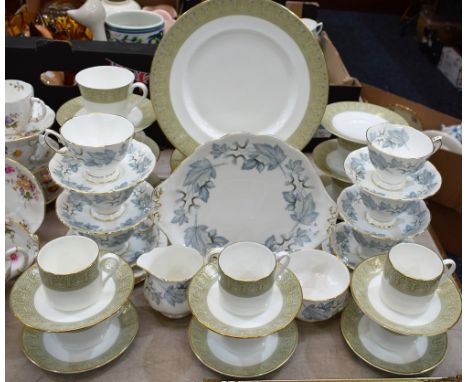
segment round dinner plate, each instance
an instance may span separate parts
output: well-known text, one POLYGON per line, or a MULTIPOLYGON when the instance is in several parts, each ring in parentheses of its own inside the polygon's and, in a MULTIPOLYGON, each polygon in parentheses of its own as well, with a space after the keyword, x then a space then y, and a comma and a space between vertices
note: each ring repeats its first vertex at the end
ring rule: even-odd
POLYGON ((302 21, 284 7, 268 0, 211 0, 200 4, 183 14, 162 40, 156 52, 151 69, 150 85, 151 97, 158 122, 166 136, 177 149, 187 156, 199 145, 227 134, 243 131, 255 134, 265 134, 274 135, 301 150, 313 136, 321 121, 328 97, 328 76, 325 60, 319 44, 302 21))

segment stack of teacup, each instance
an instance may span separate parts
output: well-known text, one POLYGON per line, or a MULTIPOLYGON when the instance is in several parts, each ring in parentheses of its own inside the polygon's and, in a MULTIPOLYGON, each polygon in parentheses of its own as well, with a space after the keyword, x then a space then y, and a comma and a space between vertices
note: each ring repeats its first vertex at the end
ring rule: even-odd
POLYGON ((22 164, 35 175, 43 189, 46 201, 47 202, 54 200, 60 190, 57 185, 51 181, 48 171, 48 162, 54 153, 40 140, 41 134, 45 129, 51 127, 54 122, 55 114, 53 110, 44 103, 41 99, 34 97, 34 89, 30 84, 19 80, 5 80, 5 142, 6 156, 22 164))
POLYGON ((386 123, 372 126, 367 131, 368 146, 354 151, 345 160, 345 171, 355 185, 343 190, 337 201, 338 209, 344 223, 338 224, 330 237, 331 249, 352 269, 365 259, 381 254, 387 254, 392 247, 399 243, 410 240, 425 231, 430 222, 430 213, 423 200, 437 192, 441 184, 441 177, 435 168, 427 159, 440 148, 440 137, 432 139, 421 132, 408 126, 386 123))

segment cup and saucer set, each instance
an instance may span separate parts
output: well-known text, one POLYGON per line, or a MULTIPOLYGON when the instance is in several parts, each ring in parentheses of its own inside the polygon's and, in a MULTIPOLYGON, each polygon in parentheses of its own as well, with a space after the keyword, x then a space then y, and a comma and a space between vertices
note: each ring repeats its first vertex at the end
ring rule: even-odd
MULTIPOLYGON (((121 256, 134 267, 138 256, 154 247, 168 244, 166 238, 154 225, 151 218, 153 187, 145 181, 154 169, 156 162, 156 158, 148 146, 133 139, 134 127, 126 118, 116 115, 101 113, 91 113, 71 118, 60 129, 60 133, 47 129, 45 133, 45 141, 56 153, 50 161, 49 168, 54 181, 64 189, 56 201, 56 212, 60 221, 70 229, 69 233, 87 237, 95 241, 102 251, 111 252, 121 256), (58 150, 51 137, 56 138, 63 147, 58 150)), ((142 281, 143 272, 135 267, 135 274, 137 281, 142 281)))
POLYGON ((81 236, 65 236, 53 240, 43 246, 37 256, 37 263, 28 268, 16 281, 10 293, 10 305, 13 313, 23 324, 21 339, 22 349, 27 358, 40 368, 57 373, 77 373, 97 368, 111 362, 129 347, 136 335, 139 326, 137 313, 129 298, 134 288, 133 274, 130 266, 117 255, 109 253, 100 256, 99 246, 92 240, 81 236))

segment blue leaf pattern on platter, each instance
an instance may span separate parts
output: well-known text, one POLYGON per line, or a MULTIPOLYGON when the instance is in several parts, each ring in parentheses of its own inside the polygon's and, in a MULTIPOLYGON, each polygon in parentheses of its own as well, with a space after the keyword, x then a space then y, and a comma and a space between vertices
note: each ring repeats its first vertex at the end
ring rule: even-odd
POLYGON ((213 248, 225 246, 229 241, 225 237, 217 235, 217 231, 214 229, 209 231, 209 227, 205 225, 196 225, 186 228, 185 231, 184 240, 186 245, 195 249, 204 255, 209 250, 213 248))

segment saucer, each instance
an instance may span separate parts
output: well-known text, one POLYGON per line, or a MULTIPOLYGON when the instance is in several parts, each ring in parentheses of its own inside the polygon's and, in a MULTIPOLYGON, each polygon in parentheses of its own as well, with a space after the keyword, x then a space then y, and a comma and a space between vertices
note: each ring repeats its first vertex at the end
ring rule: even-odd
POLYGON ((170 167, 173 172, 180 164, 183 160, 187 158, 183 153, 176 149, 174 149, 171 154, 170 159, 170 167))
POLYGON ((345 173, 343 164, 344 162, 341 158, 338 150, 338 146, 337 139, 332 139, 323 142, 316 146, 313 151, 312 155, 313 155, 314 162, 321 171, 330 177, 335 178, 341 181, 346 183, 351 184, 349 177, 345 173))
POLYGON ((12 136, 5 136, 5 141, 10 142, 17 141, 28 138, 34 135, 38 135, 47 128, 51 127, 53 125, 55 118, 55 113, 49 106, 45 105, 46 113, 44 118, 39 121, 35 122, 29 122, 24 132, 19 133, 12 136))
POLYGON ((189 327, 189 341, 191 349, 201 363, 210 369, 220 374, 236 378, 250 378, 259 377, 274 371, 284 365, 292 356, 296 348, 298 341, 298 331, 296 323, 293 321, 284 329, 270 336, 259 339, 242 339, 228 338, 210 331, 204 327, 193 317, 189 327), (253 348, 256 344, 261 346, 260 352, 253 348))
MULTIPOLYGON (((148 127, 155 122, 156 119, 152 105, 151 100, 147 98, 141 105, 134 107, 131 111, 125 118, 129 120, 135 127, 135 132, 139 132, 148 127)), ((84 115, 88 113, 84 107, 82 96, 79 96, 68 101, 59 108, 56 115, 56 119, 59 125, 63 125, 68 120, 75 116, 84 115)), ((140 96, 131 94, 131 101, 140 96)))
POLYGON ((43 222, 45 215, 45 197, 40 184, 32 173, 25 167, 19 163, 9 158, 5 158, 5 214, 6 218, 11 218, 26 227, 32 233, 36 232, 43 222))
POLYGON ((27 251, 26 258, 23 259, 22 255, 18 256, 18 253, 11 253, 7 257, 11 264, 11 267, 9 279, 14 278, 20 274, 33 263, 39 250, 39 239, 37 235, 31 233, 24 227, 13 220, 7 219, 5 222, 5 249, 7 250, 11 248, 18 247, 27 251))
POLYGON ((156 163, 156 159, 150 148, 146 144, 133 140, 129 146, 127 154, 118 167, 119 175, 115 180, 105 183, 96 183, 89 181, 85 175, 85 166, 79 161, 72 157, 65 156, 61 154, 55 154, 49 163, 49 167, 53 180, 59 185, 65 189, 81 193, 86 193, 103 194, 115 191, 122 191, 136 185, 147 178, 153 170, 156 163))
POLYGON ((372 179, 375 169, 369 158, 368 148, 364 147, 351 153, 345 161, 344 166, 347 174, 353 183, 369 192, 369 193, 393 200, 410 200, 425 199, 435 194, 440 189, 442 181, 441 176, 434 166, 427 160, 422 169, 407 178, 406 184, 402 189, 396 190, 388 190, 376 185, 372 179))
MULTIPOLYGON (((431 370, 441 363, 444 359, 447 351, 447 334, 443 333, 436 336, 426 337, 417 337, 410 345, 398 351, 396 346, 392 347, 377 341, 370 335, 371 326, 375 324, 361 312, 354 302, 351 302, 343 312, 341 316, 341 331, 346 342, 353 352, 365 362, 378 369, 394 374, 411 375, 424 373, 431 370)), ((388 333, 387 335, 392 339, 398 339, 398 335, 388 333)))
POLYGON ((379 226, 368 221, 367 210, 362 202, 358 186, 352 186, 345 189, 340 195, 337 200, 337 204, 338 210, 342 219, 356 230, 367 235, 379 238, 399 239, 413 237, 423 232, 428 226, 430 222, 430 213, 424 201, 420 200, 412 201, 406 210, 396 217, 395 223, 391 226, 379 226))
POLYGON ((327 243, 325 243, 325 249, 322 242, 322 248, 326 251, 334 254, 345 263, 346 266, 352 270, 353 270, 364 260, 359 255, 359 245, 354 238, 351 226, 344 222, 342 222, 337 224, 331 233, 327 243))
POLYGON ((34 175, 40 184, 41 184, 45 199, 46 204, 48 204, 55 200, 62 191, 62 188, 55 183, 50 174, 49 170, 48 165, 39 168, 33 171, 34 175))
POLYGON ((395 311, 387 307, 382 301, 379 294, 381 281, 386 255, 381 255, 367 259, 356 268, 353 274, 351 282, 351 290, 355 301, 364 314, 381 326, 393 332, 404 335, 433 336, 446 332, 456 324, 461 314, 461 297, 457 287, 451 279, 446 280, 439 286, 427 311, 419 315, 406 315, 395 311))
POLYGON ((15 316, 27 327, 46 332, 68 332, 91 327, 105 320, 117 312, 130 296, 134 285, 133 273, 130 267, 125 261, 121 260, 119 268, 105 285, 100 298, 96 303, 82 310, 71 312, 59 311, 50 305, 44 292, 37 264, 31 266, 17 280, 10 293, 10 305, 15 316))
POLYGON ((302 291, 300 283, 294 274, 287 269, 275 283, 273 287, 271 303, 266 311, 256 316, 243 317, 232 314, 223 309, 219 303, 220 295, 220 286, 218 280, 219 276, 217 264, 211 263, 201 269, 193 278, 188 289, 188 301, 194 317, 204 326, 216 333, 226 336, 240 338, 256 338, 270 335, 286 327, 296 316, 301 308, 302 300, 302 291))
POLYGON ((56 204, 56 212, 59 219, 66 226, 76 231, 96 234, 113 233, 119 231, 126 231, 138 225, 147 218, 151 211, 153 186, 146 182, 141 182, 133 191, 128 200, 123 203, 123 212, 116 219, 103 221, 94 216, 92 212, 92 208, 80 194, 75 192, 66 190, 61 193, 57 199, 56 204))
POLYGON ((137 311, 131 302, 126 302, 120 311, 118 316, 110 317, 111 323, 102 340, 98 345, 91 349, 81 350, 71 350, 64 347, 56 338, 57 334, 53 333, 46 333, 24 327, 22 333, 22 349, 26 357, 34 364, 40 368, 51 372, 68 374, 79 373, 99 368, 114 360, 122 354, 132 343, 137 333, 139 326, 137 311))

